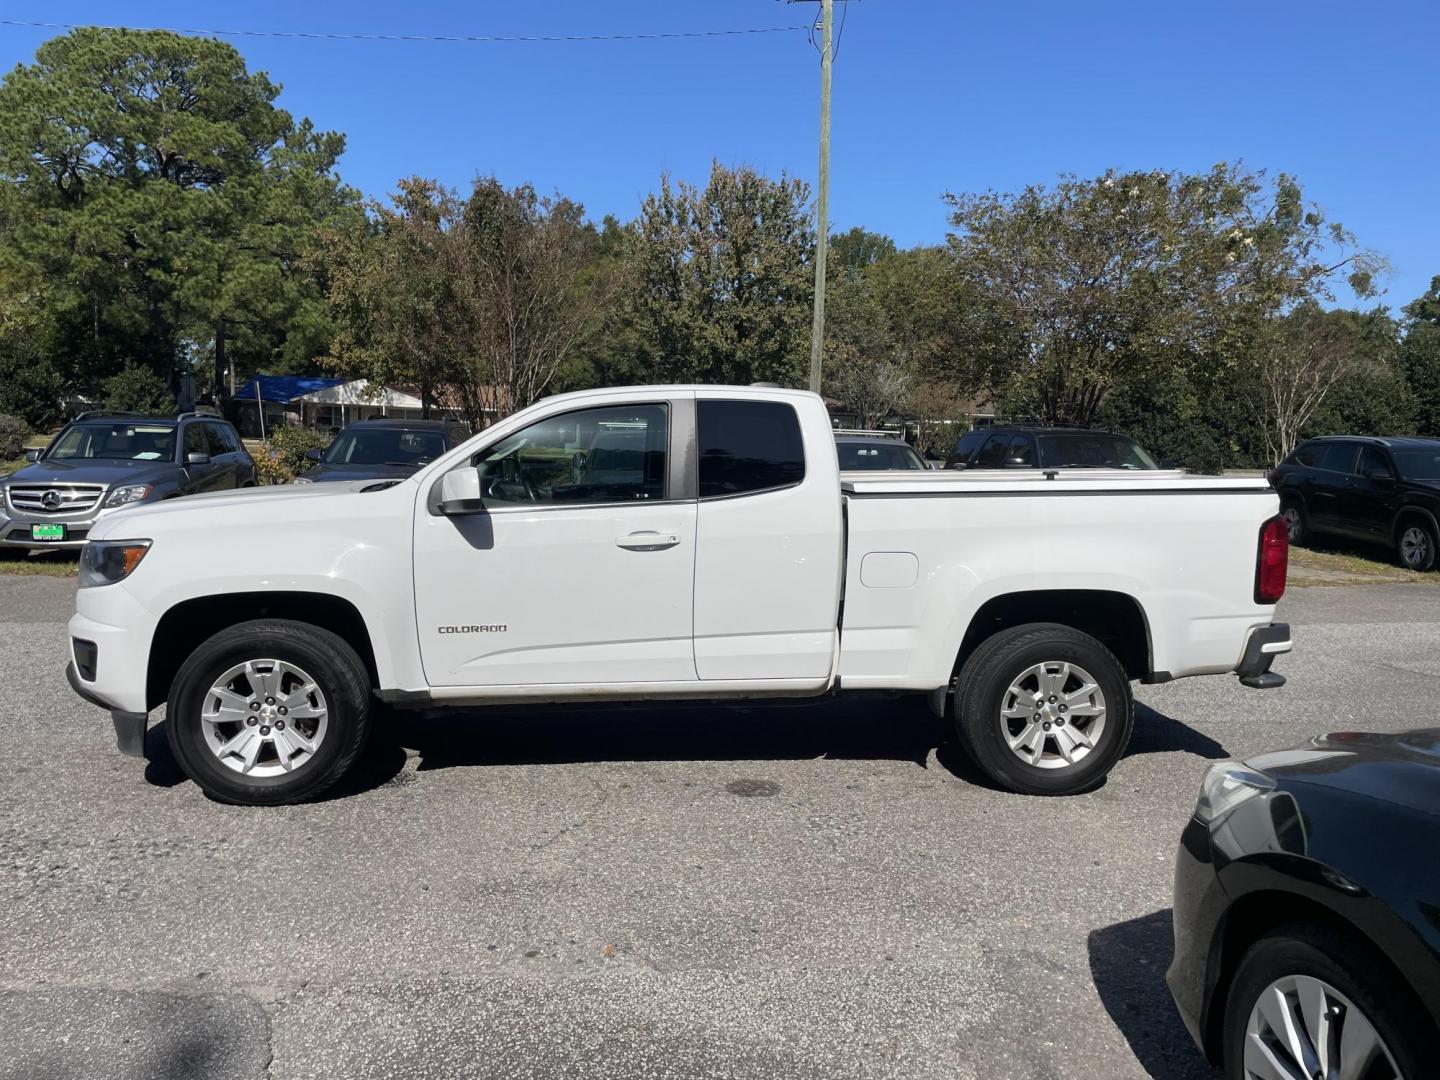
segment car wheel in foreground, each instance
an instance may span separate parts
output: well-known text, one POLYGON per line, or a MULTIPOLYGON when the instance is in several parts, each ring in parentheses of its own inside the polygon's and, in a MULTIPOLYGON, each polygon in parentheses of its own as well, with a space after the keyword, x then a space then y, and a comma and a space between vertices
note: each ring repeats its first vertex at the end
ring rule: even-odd
POLYGON ((1295 502, 1286 502, 1282 508, 1281 515, 1286 523, 1288 531, 1288 540, 1291 545, 1302 545, 1308 537, 1308 527, 1302 506, 1295 502))
POLYGON ((1007 789, 1025 794, 1062 795, 1084 791, 1099 783, 1123 753, 1133 728, 1133 703, 1127 674, 1115 656, 1096 638, 1061 624, 1034 623, 1001 631, 981 644, 962 667, 956 686, 955 713, 958 734, 965 749, 990 778, 1007 789))
POLYGON ((1429 571, 1435 567, 1437 552, 1436 537, 1428 524, 1413 518, 1402 523, 1397 541, 1397 554, 1400 562, 1405 568, 1415 571, 1429 571))
POLYGON ((207 794, 222 801, 250 805, 270 805, 294 802, 320 794, 347 773, 363 749, 372 723, 370 681, 363 663, 346 641, 321 628, 285 620, 243 622, 204 641, 183 664, 173 683, 167 711, 168 742, 180 766, 207 794))
POLYGON ((1300 925, 1279 929, 1256 942, 1243 956, 1226 1002, 1224 1018, 1224 1064, 1228 1080, 1291 1080, 1295 1078, 1357 1077, 1361 1080, 1418 1080, 1422 1076, 1416 1050, 1423 1020, 1413 1016, 1414 1008, 1370 956, 1348 937, 1327 929, 1300 925))

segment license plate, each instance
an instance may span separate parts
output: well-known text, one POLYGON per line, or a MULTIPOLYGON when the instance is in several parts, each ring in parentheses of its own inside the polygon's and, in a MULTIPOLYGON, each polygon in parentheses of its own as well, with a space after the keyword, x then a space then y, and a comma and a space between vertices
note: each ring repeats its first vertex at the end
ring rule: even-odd
POLYGON ((64 541, 66 534, 66 527, 61 524, 31 525, 31 541, 64 541))

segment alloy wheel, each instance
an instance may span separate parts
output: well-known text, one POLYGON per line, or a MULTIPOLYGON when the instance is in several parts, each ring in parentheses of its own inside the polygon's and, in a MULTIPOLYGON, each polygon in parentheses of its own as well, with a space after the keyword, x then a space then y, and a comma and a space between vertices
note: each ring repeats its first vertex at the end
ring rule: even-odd
POLYGON ((1412 525, 1405 529, 1401 537, 1400 546, 1401 558, 1408 567, 1422 567, 1430 556, 1430 537, 1424 528, 1417 525, 1412 525))
POLYGON ((314 679, 299 666, 276 659, 253 659, 231 667, 217 678, 205 695, 200 717, 206 746, 224 766, 249 777, 267 777, 291 773, 311 760, 324 740, 328 726, 328 709, 325 697, 314 679))
POLYGON ((1106 724, 1106 699, 1097 681, 1088 671, 1074 664, 1061 661, 1046 661, 1027 668, 1014 678, 1002 698, 999 721, 1007 744, 1020 761, 1038 768, 1055 769, 1073 766, 1085 758, 1098 745, 1106 724))
POLYGON ((1400 1080, 1400 1073, 1392 1054, 1369 1019, 1354 1003, 1325 981, 1308 975, 1285 976, 1271 983, 1254 1003, 1246 1028, 1243 1063, 1246 1080, 1400 1080))

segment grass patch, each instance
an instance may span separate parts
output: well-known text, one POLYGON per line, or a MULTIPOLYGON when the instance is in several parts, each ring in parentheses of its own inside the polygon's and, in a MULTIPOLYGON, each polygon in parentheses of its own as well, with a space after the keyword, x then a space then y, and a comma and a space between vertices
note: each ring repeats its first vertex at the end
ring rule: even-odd
POLYGON ((25 459, 22 457, 9 460, 0 460, 0 477, 15 471, 27 464, 25 459))
POLYGON ((1347 544, 1343 541, 1311 540, 1308 547, 1291 547, 1289 581, 1296 585, 1398 583, 1440 584, 1440 572, 1421 573, 1405 569, 1395 563, 1390 552, 1385 547, 1347 544))
POLYGON ((77 576, 80 550, 64 551, 40 552, 27 555, 10 551, 0 552, 0 575, 41 576, 65 578, 77 576))

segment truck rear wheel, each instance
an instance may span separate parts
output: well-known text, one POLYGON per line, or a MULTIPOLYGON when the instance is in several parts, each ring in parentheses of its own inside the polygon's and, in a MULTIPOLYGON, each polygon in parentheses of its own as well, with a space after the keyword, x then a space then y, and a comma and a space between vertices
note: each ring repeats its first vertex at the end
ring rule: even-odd
POLYGON ((167 710, 169 746, 184 772, 211 797, 224 802, 246 805, 274 805, 295 802, 321 794, 349 771, 364 748, 371 728, 371 684, 365 665, 347 642, 325 629, 289 620, 258 620, 237 624, 203 642, 182 665, 173 682, 167 710))
POLYGON ((954 714, 960 741, 973 760, 996 783, 1019 794, 1066 795, 1085 791, 1100 783, 1126 749, 1133 727, 1133 703, 1128 676, 1119 661, 1099 640, 1068 626, 1035 622, 1004 630, 984 641, 965 662, 958 677, 954 699, 954 714))

